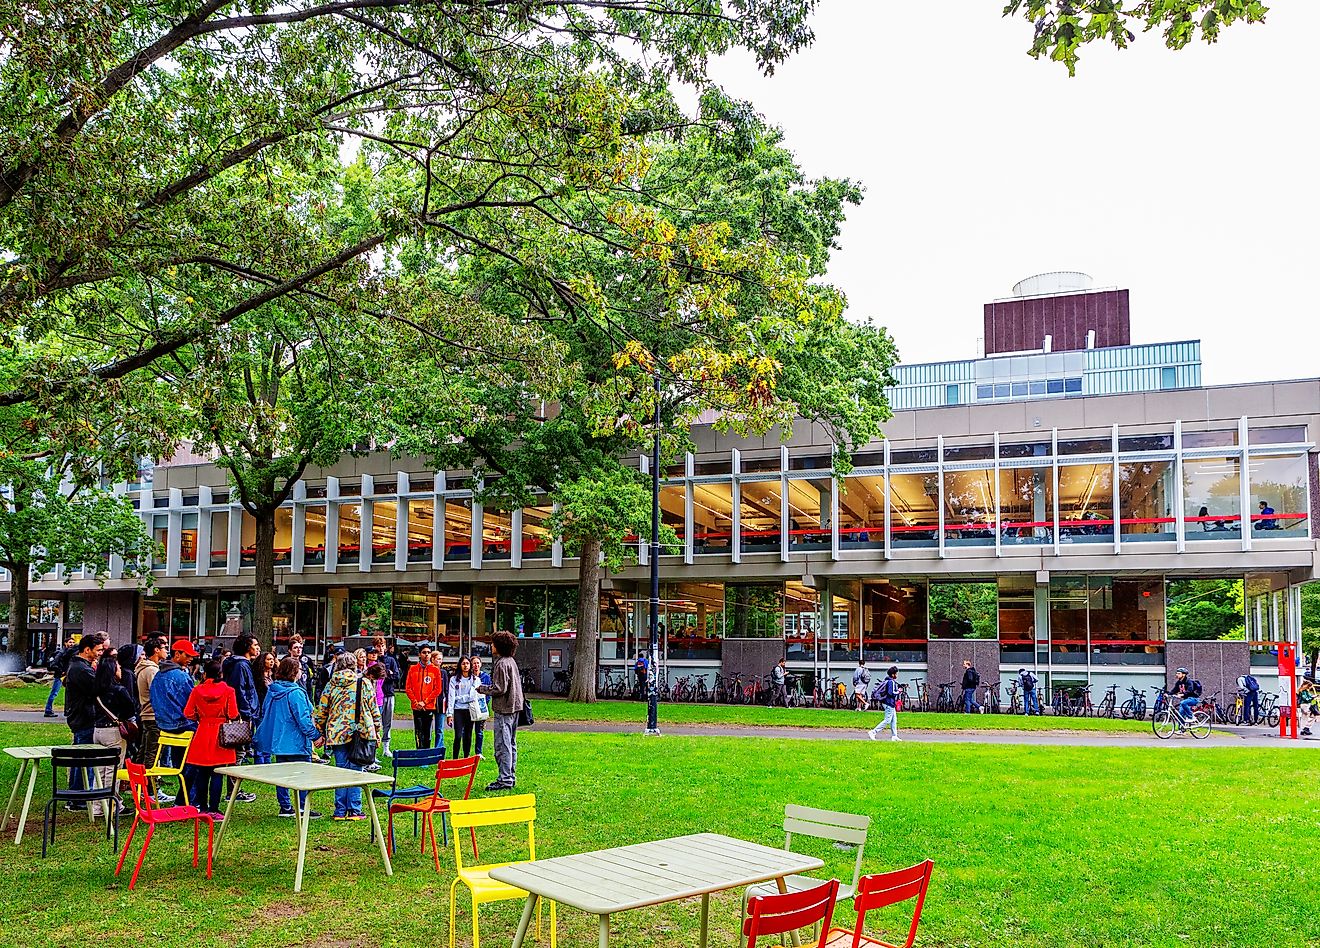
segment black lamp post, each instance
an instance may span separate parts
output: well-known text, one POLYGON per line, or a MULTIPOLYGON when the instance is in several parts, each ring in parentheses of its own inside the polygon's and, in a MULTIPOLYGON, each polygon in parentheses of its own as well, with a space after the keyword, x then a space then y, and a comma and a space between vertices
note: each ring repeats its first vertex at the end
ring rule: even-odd
POLYGON ((651 464, 652 470, 652 513, 650 543, 650 588, 649 621, 650 639, 648 677, 648 702, 646 734, 658 735, 658 670, 659 648, 659 555, 660 437, 661 411, 660 396, 661 390, 658 364, 654 376, 655 397, 654 426, 651 464))

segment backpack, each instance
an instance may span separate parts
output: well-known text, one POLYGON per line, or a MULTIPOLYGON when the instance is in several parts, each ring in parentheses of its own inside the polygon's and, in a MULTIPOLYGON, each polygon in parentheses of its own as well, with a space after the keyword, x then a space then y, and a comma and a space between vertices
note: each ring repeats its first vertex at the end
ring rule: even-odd
POLYGON ((1202 685, 1200 681, 1196 679, 1188 679, 1188 697, 1201 697, 1202 693, 1202 685))
POLYGON ((1027 672, 1022 679, 1023 688, 1035 691, 1038 683, 1037 677, 1032 672, 1027 672))
POLYGON ((1260 688, 1258 681, 1254 676, 1249 674, 1244 677, 1244 684, 1246 689, 1250 692, 1258 692, 1260 688))

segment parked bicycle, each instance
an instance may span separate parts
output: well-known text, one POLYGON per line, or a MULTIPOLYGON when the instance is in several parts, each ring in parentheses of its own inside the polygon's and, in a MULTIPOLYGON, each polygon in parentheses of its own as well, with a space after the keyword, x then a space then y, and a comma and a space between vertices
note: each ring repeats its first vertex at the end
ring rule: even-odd
POLYGON ((1144 720, 1147 709, 1146 699, 1143 690, 1129 687, 1130 697, 1122 705, 1120 709, 1121 718, 1126 719, 1144 720))
POLYGON ((1000 713, 1002 710, 1000 706, 1000 683, 996 681, 992 683, 984 686, 985 692, 983 703, 984 708, 990 713, 1000 713))
POLYGON ((954 688, 960 683, 953 682, 939 684, 940 691, 935 704, 935 712, 952 713, 959 710, 959 702, 955 697, 954 688))
POLYGON ((1109 686, 1107 691, 1096 711, 1096 716, 1101 717, 1114 718, 1116 710, 1116 699, 1117 683, 1109 686))
POLYGON ((1007 688, 1009 696, 1009 713, 1019 715, 1023 713, 1023 709, 1022 696, 1016 679, 1010 681, 1007 688))

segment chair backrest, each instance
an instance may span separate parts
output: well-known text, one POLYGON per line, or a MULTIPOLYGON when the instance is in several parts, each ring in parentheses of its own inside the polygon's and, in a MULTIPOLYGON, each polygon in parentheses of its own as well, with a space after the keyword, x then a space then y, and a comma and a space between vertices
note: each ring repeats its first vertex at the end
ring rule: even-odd
POLYGON ((165 749, 169 747, 178 747, 183 749, 183 753, 169 770, 180 771, 186 762, 188 753, 195 735, 194 731, 172 732, 161 731, 159 735, 156 760, 152 762, 153 769, 160 768, 162 755, 165 749))
POLYGON ((862 935, 866 911, 906 901, 915 898, 916 902, 908 934, 903 948, 911 948, 915 940, 933 868, 933 861, 928 859, 921 863, 904 869, 864 876, 859 881, 854 899, 857 921, 851 948, 858 948, 862 935))
MULTIPOLYGON (((118 768, 120 753, 118 748, 88 749, 69 747, 54 747, 51 754, 53 791, 59 792, 59 774, 62 769, 71 773, 75 769, 101 768, 118 768)), ((116 793, 115 782, 113 778, 107 787, 96 788, 108 797, 116 793)), ((95 792, 89 786, 84 792, 95 792)))
MULTIPOLYGON (((536 799, 534 793, 473 800, 453 800, 450 804, 450 823, 455 830, 473 827, 527 824, 529 859, 536 860, 534 826, 536 816, 536 799)), ((459 842, 459 835, 456 831, 451 835, 454 843, 457 869, 463 869, 462 851, 459 842)))
POLYGON ((393 752, 391 759, 393 768, 395 787, 397 789, 399 771, 414 768, 422 768, 431 769, 445 761, 445 748, 432 748, 417 750, 400 750, 393 752))
POLYGON ((141 818, 146 822, 150 822, 152 813, 154 809, 154 803, 148 791, 145 769, 143 766, 128 760, 125 765, 128 776, 133 804, 141 818))
POLYGON ((855 888, 858 882, 871 818, 867 816, 817 809, 788 803, 785 807, 784 829, 785 833, 785 849, 791 849, 793 833, 797 834, 857 846, 852 884, 855 888))
POLYGON ((756 938, 765 935, 779 935, 820 923, 820 935, 817 946, 821 948, 825 943, 839 889, 839 881, 835 879, 816 887, 801 891, 752 897, 749 901, 743 925, 743 935, 747 937, 747 948, 755 948, 756 938))
POLYGON ((462 795, 463 800, 469 799, 474 782, 480 758, 474 756, 466 758, 441 761, 436 768, 434 793, 433 800, 446 799, 443 794, 442 785, 445 780, 460 780, 467 777, 467 782, 462 795))

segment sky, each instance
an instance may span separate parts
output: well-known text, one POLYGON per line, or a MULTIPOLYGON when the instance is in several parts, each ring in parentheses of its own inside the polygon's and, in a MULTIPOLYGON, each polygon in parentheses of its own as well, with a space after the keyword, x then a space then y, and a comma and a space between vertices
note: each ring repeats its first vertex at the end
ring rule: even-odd
POLYGON ((1320 3, 1278 0, 1263 25, 1233 26, 1215 43, 1170 52, 1158 33, 1141 34, 1126 52, 1096 45, 1086 48, 1075 79, 1060 64, 1030 59, 1031 24, 1001 18, 1002 0, 949 0, 936 4, 823 0, 812 21, 817 41, 766 79, 747 56, 727 56, 714 65, 712 77, 786 131, 786 141, 809 176, 851 177, 865 184, 866 200, 850 211, 828 277, 848 295, 852 317, 872 317, 890 330, 906 363, 981 355, 982 303, 1009 296, 1014 283, 1034 273, 1076 269, 1092 275, 1096 286, 1130 288, 1133 343, 1202 339, 1203 384, 1320 377, 1320 314, 1315 287, 1320 251, 1320 167, 1316 153, 1314 38, 1320 34, 1320 3))

